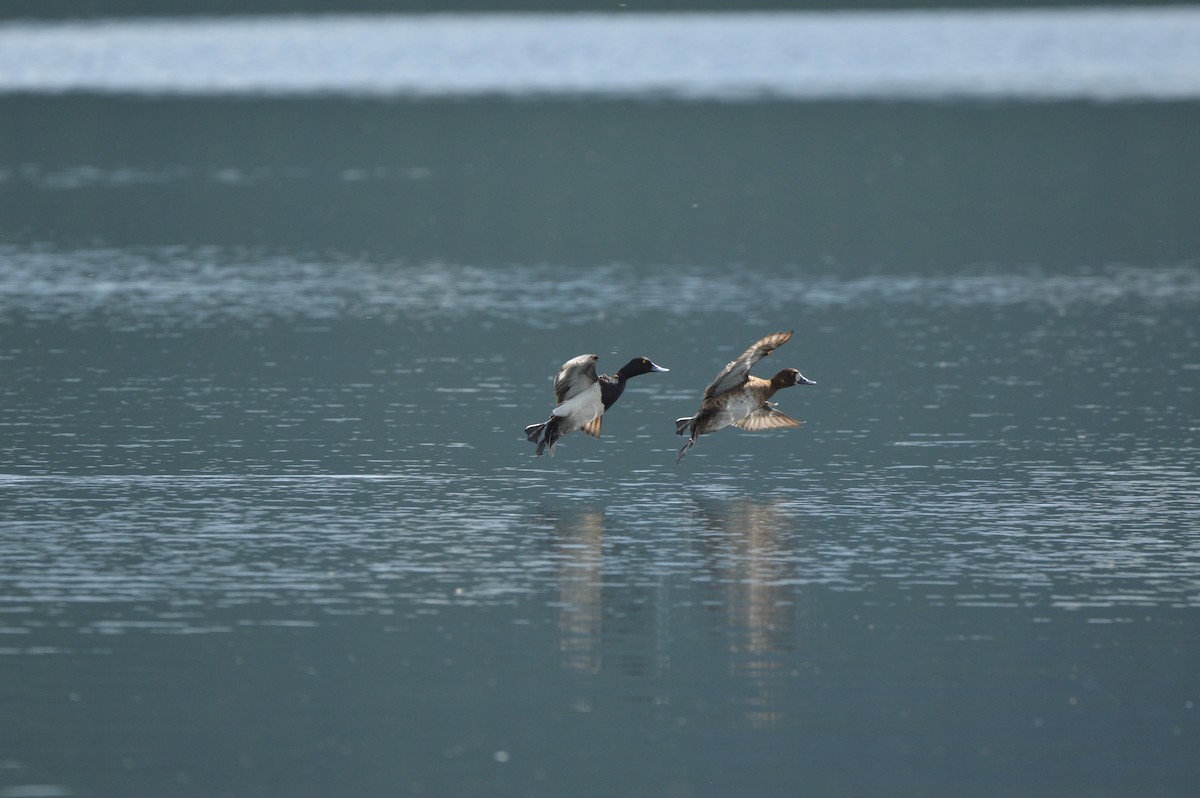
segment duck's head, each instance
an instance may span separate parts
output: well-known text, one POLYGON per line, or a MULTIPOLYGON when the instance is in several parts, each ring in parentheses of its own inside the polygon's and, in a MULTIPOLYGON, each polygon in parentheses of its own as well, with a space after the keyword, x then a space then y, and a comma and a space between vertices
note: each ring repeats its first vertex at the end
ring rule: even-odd
POLYGON ((669 369, 658 365, 645 357, 635 357, 619 370, 618 374, 625 379, 635 376, 655 372, 668 372, 669 369))
POLYGON ((783 388, 798 385, 816 385, 815 381, 805 378, 797 369, 791 368, 786 368, 781 370, 772 378, 771 382, 778 388, 783 388))

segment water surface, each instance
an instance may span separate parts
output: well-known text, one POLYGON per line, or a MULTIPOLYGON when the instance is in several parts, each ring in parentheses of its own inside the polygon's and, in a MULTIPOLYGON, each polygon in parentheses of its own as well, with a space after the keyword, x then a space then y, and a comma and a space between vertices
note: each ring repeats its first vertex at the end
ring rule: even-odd
MULTIPOLYGON (((50 84, 0 102, 0 612, 0 796, 661 795, 1191 795, 1200 777, 1197 671, 1200 666, 1200 442, 1195 381, 1200 372, 1197 105, 1153 99, 1114 103, 726 102, 567 98, 382 98, 192 94, 187 72, 168 72, 171 96, 56 95, 50 84), (780 408, 808 423, 795 431, 706 435, 677 467, 673 418, 694 412, 705 384, 752 340, 779 328, 797 331, 758 371, 796 365, 819 384, 780 393, 780 408), (595 351, 604 370, 644 354, 672 370, 635 379, 595 440, 573 434, 540 460, 520 432, 551 409, 550 377, 564 359, 595 351)), ((54 33, 113 47, 102 26, 69 25, 54 33)), ((168 43, 199 30, 190 22, 164 26, 168 43)))
POLYGON ((545 305, 570 301, 570 282, 537 297, 511 286, 550 283, 549 267, 510 267, 502 280, 459 267, 423 281, 394 264, 296 260, 214 250, 9 252, 4 392, 3 701, 12 711, 9 783, 58 785, 68 792, 202 794, 366 792, 555 794, 579 782, 585 794, 788 794, 799 778, 830 794, 895 788, 950 795, 984 782, 999 791, 1053 795, 1082 782, 1099 795, 1147 777, 1167 795, 1193 780, 1200 470, 1194 409, 1196 274, 1190 267, 848 278, 793 269, 738 272, 776 286, 765 298, 711 268, 675 269, 669 280, 628 267, 607 267, 573 323, 548 324, 545 305), (787 321, 802 331, 777 357, 803 367, 820 384, 780 395, 781 406, 810 423, 792 434, 709 436, 676 468, 670 418, 690 411, 710 374, 752 335, 787 321), (518 430, 548 411, 548 378, 561 356, 598 348, 605 366, 642 351, 674 369, 635 382, 597 440, 567 438, 555 458, 535 459, 518 430), (692 284, 723 301, 701 319, 668 286, 692 284), (54 276, 48 283, 20 277, 22 267, 54 276), (414 292, 376 290, 388 278, 414 292))

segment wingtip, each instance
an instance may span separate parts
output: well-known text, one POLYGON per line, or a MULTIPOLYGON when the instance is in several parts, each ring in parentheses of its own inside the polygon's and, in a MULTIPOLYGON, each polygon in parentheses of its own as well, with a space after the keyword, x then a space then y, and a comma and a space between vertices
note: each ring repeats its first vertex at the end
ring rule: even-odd
POLYGON ((771 351, 789 341, 793 334, 793 330, 776 332, 765 336, 757 342, 757 346, 764 350, 762 356, 766 356, 770 355, 771 351))

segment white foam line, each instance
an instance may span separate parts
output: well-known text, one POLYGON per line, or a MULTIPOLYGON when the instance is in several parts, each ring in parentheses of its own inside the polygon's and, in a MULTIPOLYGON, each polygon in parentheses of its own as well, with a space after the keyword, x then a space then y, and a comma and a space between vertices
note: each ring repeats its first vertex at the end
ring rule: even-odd
POLYGON ((700 100, 779 99, 894 99, 1159 100, 1200 98, 1200 7, 1038 10, 635 14, 523 14, 291 17, 0 24, 0 94, 77 92, 212 95, 554 96, 663 97, 700 100))
POLYGON ((230 474, 106 474, 76 475, 50 474, 38 475, 0 474, 0 486, 8 484, 46 482, 51 483, 84 484, 216 482, 262 482, 295 483, 325 482, 342 480, 353 481, 410 481, 421 478, 408 474, 258 474, 254 473, 230 474))

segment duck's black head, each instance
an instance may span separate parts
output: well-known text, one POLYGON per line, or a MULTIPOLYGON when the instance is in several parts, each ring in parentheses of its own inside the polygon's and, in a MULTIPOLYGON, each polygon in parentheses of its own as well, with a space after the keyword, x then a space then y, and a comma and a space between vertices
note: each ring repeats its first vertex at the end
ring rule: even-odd
POLYGON ((804 377, 797 369, 791 368, 786 368, 779 371, 771 380, 772 384, 777 388, 783 388, 798 385, 816 385, 815 381, 810 380, 804 377))
POLYGON ((655 372, 667 372, 669 369, 659 366, 647 358, 643 357, 636 357, 623 366, 617 373, 620 378, 625 379, 644 374, 655 372))

